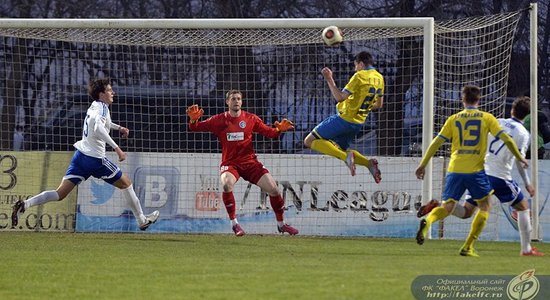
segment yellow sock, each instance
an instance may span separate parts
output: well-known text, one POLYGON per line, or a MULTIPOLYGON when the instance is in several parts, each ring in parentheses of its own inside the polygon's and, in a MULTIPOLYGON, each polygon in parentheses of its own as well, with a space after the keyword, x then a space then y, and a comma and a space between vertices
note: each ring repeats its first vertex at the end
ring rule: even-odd
POLYGON ((345 160, 346 158, 347 153, 337 146, 332 142, 328 140, 318 139, 317 139, 313 141, 311 145, 311 149, 321 153, 335 157, 341 160, 345 160))
POLYGON ((362 165, 366 167, 369 167, 370 165, 368 158, 364 156, 359 152, 356 150, 352 150, 350 151, 354 152, 355 164, 362 165))
POLYGON ((478 212, 472 221, 471 226, 470 232, 462 248, 465 249, 470 249, 478 238, 481 233, 486 225, 489 216, 489 212, 480 210, 478 212))
POLYGON ((441 220, 445 218, 449 215, 449 213, 445 208, 441 207, 437 207, 432 210, 426 218, 427 225, 430 225, 439 220, 441 220))

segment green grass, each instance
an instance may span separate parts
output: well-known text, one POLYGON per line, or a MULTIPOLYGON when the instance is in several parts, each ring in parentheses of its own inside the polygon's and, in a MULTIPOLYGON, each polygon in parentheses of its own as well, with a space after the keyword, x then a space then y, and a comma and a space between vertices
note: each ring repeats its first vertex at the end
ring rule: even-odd
MULTIPOLYGON (((264 235, 249 235, 239 238, 229 235, 103 234, 28 233, 5 232, 0 234, 1 245, 0 250, 2 277, 0 281, 0 299, 264 299, 414 299, 410 291, 411 282, 419 275, 437 274, 454 275, 515 275, 534 267, 538 275, 550 275, 550 257, 519 257, 519 243, 483 241, 476 243, 480 258, 460 257, 458 251, 462 242, 429 240, 421 247, 411 239, 342 238, 264 235)), ((541 251, 550 253, 549 244, 537 244, 541 251)))

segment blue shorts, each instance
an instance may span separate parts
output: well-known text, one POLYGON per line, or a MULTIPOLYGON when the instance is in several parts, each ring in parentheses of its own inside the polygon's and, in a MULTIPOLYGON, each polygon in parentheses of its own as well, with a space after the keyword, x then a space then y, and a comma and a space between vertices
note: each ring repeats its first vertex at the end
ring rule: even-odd
MULTIPOLYGON (((506 180, 492 176, 488 176, 489 181, 491 185, 494 190, 494 195, 498 198, 501 203, 510 203, 511 207, 519 203, 525 198, 520 188, 517 183, 513 180, 506 180)), ((466 197, 466 201, 473 205, 477 205, 470 197, 466 197)))
POLYGON ((320 123, 313 129, 312 133, 317 139, 321 139, 330 140, 334 142, 343 150, 347 150, 352 142, 359 132, 362 126, 362 124, 351 123, 343 119, 337 115, 332 115, 320 123))
POLYGON ((88 156, 76 150, 69 166, 67 169, 66 174, 63 178, 69 180, 77 185, 86 180, 91 176, 101 179, 110 184, 112 184, 122 177, 122 172, 119 167, 106 158, 101 159, 99 158, 88 156))
POLYGON ((444 190, 442 197, 442 201, 452 200, 455 201, 459 201, 467 189, 470 193, 473 201, 481 200, 492 194, 493 190, 486 174, 484 170, 476 173, 447 173, 444 190))

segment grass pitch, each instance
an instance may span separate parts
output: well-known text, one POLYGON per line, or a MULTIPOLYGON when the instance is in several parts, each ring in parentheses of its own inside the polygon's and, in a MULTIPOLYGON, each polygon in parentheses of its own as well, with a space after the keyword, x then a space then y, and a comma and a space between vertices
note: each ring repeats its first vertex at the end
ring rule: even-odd
POLYGON ((519 257, 519 242, 477 242, 477 249, 481 258, 460 257, 457 253, 463 241, 428 240, 420 247, 411 239, 342 238, 266 235, 248 235, 240 238, 229 235, 138 234, 91 234, 2 232, 0 254, 3 278, 0 282, 0 299, 240 299, 415 299, 410 291, 411 282, 419 275, 517 275, 528 269, 535 268, 538 275, 550 275, 550 245, 541 243, 535 245, 549 256, 543 257, 519 257))

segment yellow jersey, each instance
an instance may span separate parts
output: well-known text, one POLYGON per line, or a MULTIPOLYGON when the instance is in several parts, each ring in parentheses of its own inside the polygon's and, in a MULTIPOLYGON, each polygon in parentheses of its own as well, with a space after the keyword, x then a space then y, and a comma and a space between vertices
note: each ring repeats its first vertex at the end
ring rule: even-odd
POLYGON ((359 124, 363 124, 377 99, 384 95, 384 80, 382 75, 372 67, 370 67, 364 70, 361 70, 355 73, 344 88, 344 91, 350 94, 346 99, 336 104, 336 106, 339 116, 343 119, 349 122, 359 124))
POLYGON ((502 129, 497 119, 490 113, 478 110, 477 108, 467 108, 462 111, 449 117, 446 121, 438 136, 447 141, 451 141, 451 157, 447 172, 464 173, 476 173, 484 169, 484 165, 488 139, 488 132, 496 138, 502 133, 502 129))

